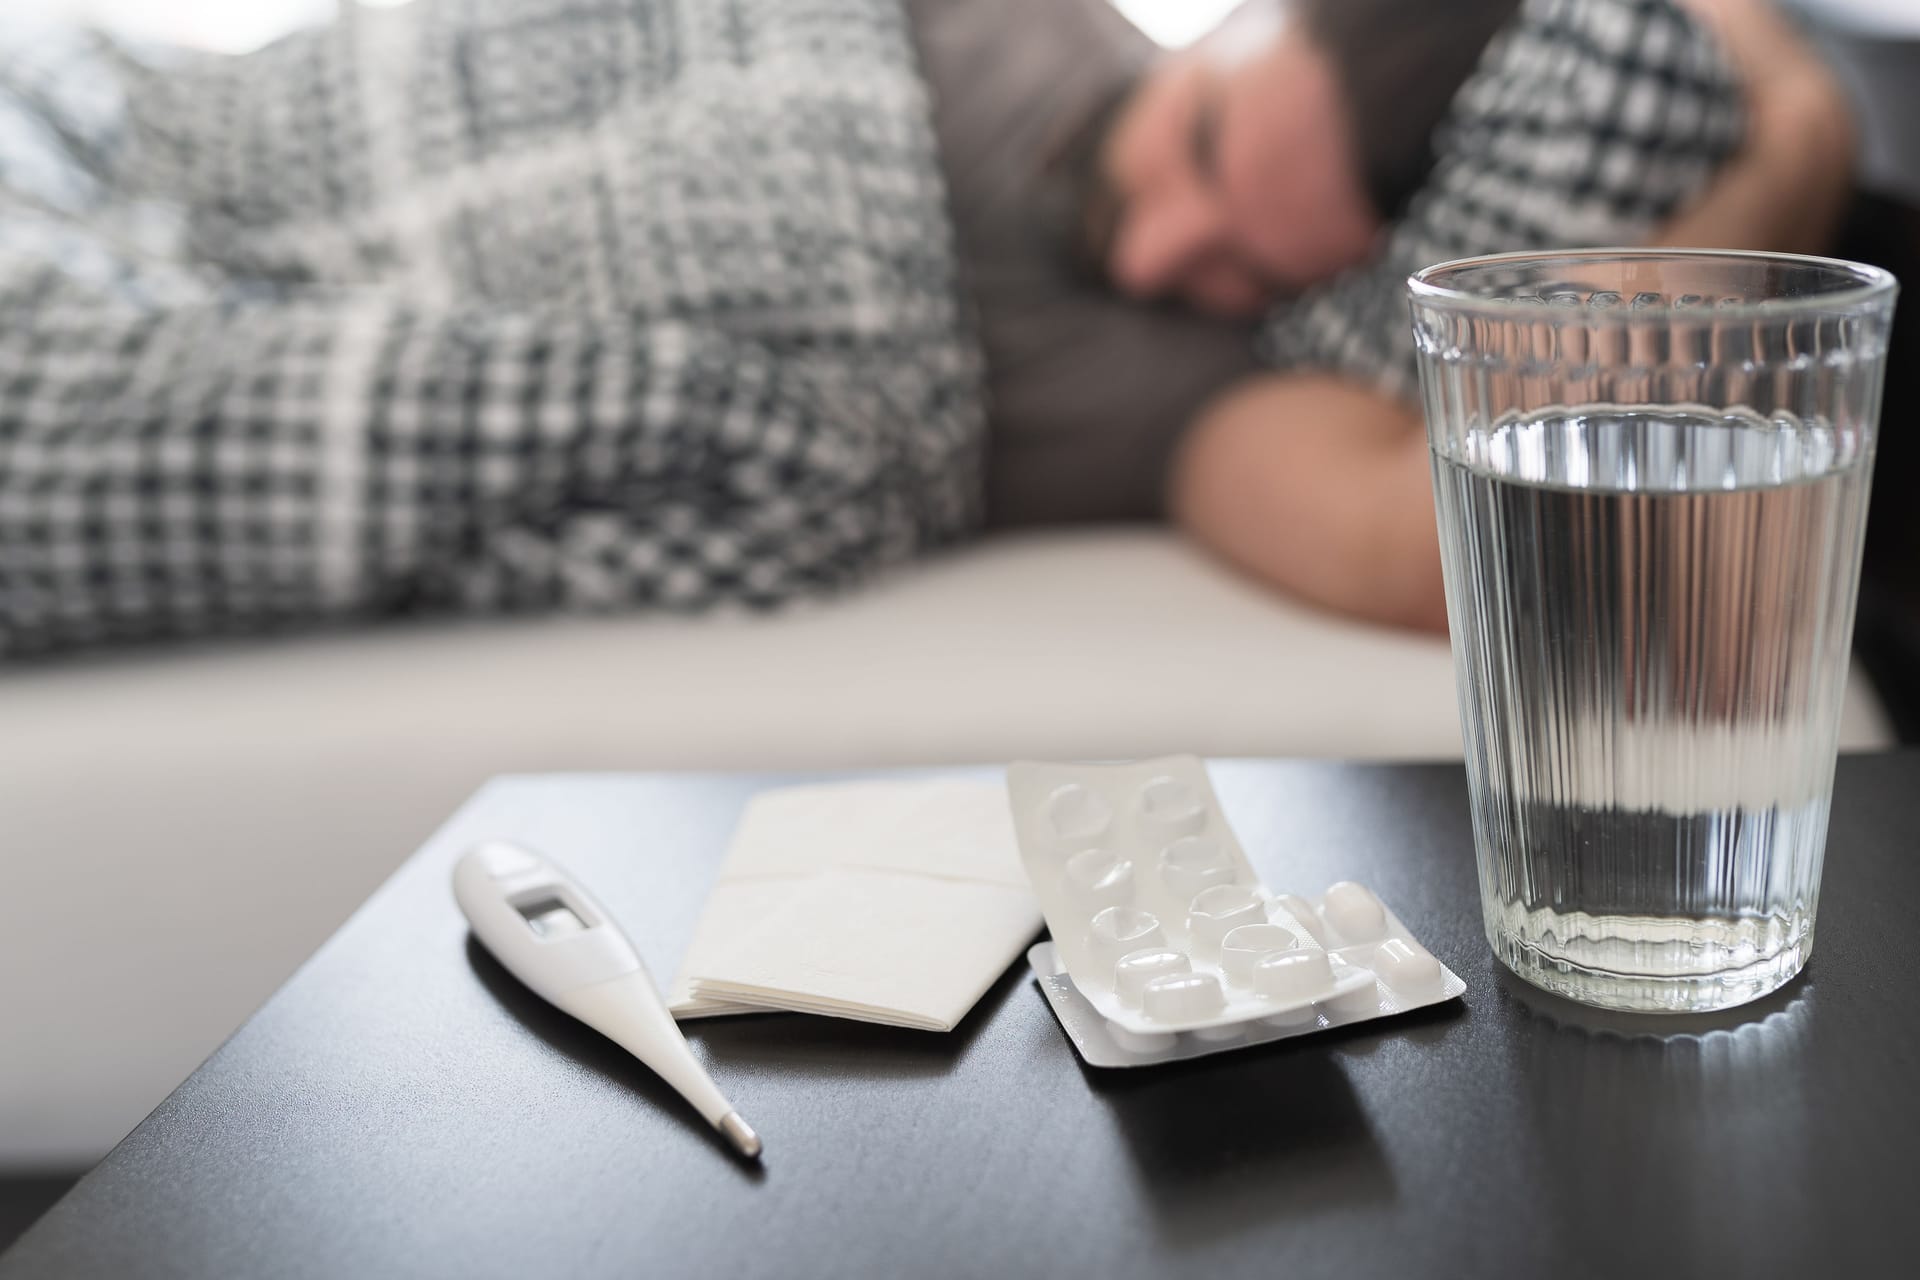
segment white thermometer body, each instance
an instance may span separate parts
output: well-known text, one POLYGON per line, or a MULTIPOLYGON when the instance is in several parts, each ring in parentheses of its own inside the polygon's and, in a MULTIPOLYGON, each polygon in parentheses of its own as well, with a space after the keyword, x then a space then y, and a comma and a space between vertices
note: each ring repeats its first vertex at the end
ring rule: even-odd
POLYGON ((454 868, 453 892, 477 939, 514 977, 545 1000, 626 1048, 682 1095, 747 1158, 758 1158, 761 1142, 697 1062, 632 945, 595 900, 551 862, 518 845, 491 841, 465 854, 454 868))

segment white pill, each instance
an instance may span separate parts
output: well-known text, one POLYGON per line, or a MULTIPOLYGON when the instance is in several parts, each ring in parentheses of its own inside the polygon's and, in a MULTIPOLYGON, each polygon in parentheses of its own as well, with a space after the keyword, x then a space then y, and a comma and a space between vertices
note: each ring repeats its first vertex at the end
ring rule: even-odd
POLYGON ((1237 869, 1231 856, 1220 842, 1210 837, 1190 836, 1174 841, 1165 848, 1160 857, 1160 875, 1168 889, 1177 899, 1188 900, 1210 886, 1233 883, 1237 869))
POLYGON ((1252 985, 1256 993, 1268 999, 1289 1004, 1323 999, 1333 989, 1333 978, 1329 958, 1325 952, 1316 948, 1303 948, 1262 956, 1253 966, 1252 985))
POLYGON ((1143 990, 1152 980, 1166 975, 1191 972, 1191 962, 1184 953, 1168 948, 1146 948, 1125 954, 1116 962, 1114 978, 1115 996, 1128 1008, 1140 1007, 1143 990))
POLYGON ((1188 932, 1196 951, 1207 957, 1215 955, 1227 934, 1243 926, 1266 922, 1265 903, 1258 891, 1246 886, 1223 884, 1204 889, 1192 899, 1186 923, 1188 932))
POLYGON ((1247 1023, 1227 1023, 1214 1026, 1193 1028, 1189 1033, 1195 1040, 1207 1042, 1217 1042, 1238 1039, 1246 1035, 1248 1030, 1247 1023))
POLYGON ((1251 987, 1253 970, 1256 962, 1267 954, 1295 949, 1300 945, 1297 936, 1283 927, 1268 923, 1251 923, 1235 928, 1223 937, 1220 953, 1221 968, 1230 983, 1242 987, 1251 987))
POLYGON ((1177 778, 1162 776, 1151 780, 1142 787, 1140 799, 1143 822, 1161 836, 1190 835, 1200 832, 1207 824, 1208 816, 1206 808, 1195 789, 1177 778))
POLYGON ((1377 982, 1369 981, 1357 988, 1332 997, 1322 1002, 1322 1007, 1330 1017, 1351 1018, 1371 1016, 1378 1013, 1380 1008, 1380 996, 1377 982))
POLYGON ((1127 953, 1143 949, 1165 947, 1166 939, 1157 918, 1151 913, 1124 906, 1105 908, 1093 916, 1088 926, 1087 947, 1096 972, 1111 972, 1119 959, 1127 953))
POLYGON ((1417 944, 1401 939, 1391 939, 1376 948, 1371 964, 1375 972, 1389 987, 1413 997, 1425 996, 1438 990, 1443 982, 1443 971, 1437 959, 1417 944))
POLYGON ((1143 1009, 1147 1016, 1161 1022, 1178 1023, 1210 1017, 1224 1008, 1224 997, 1217 977, 1208 973, 1165 974, 1148 982, 1142 993, 1143 1009))
POLYGON ((1329 888, 1323 898, 1321 915, 1344 946, 1380 940, 1386 930, 1385 909, 1371 890, 1352 882, 1341 882, 1329 888))
POLYGON ((1133 874, 1131 861, 1107 850, 1087 849, 1068 858, 1063 877, 1068 894, 1083 908, 1091 910, 1130 903, 1133 898, 1133 874))
POLYGON ((1171 1048, 1177 1041, 1177 1034, 1169 1032, 1134 1032, 1114 1022, 1108 1021, 1105 1026, 1109 1036, 1117 1047, 1129 1053, 1142 1055, 1161 1052, 1171 1048))
POLYGON ((1054 789, 1046 803, 1046 810, 1054 835, 1064 841, 1091 841, 1106 832, 1112 821, 1112 809, 1099 794, 1080 784, 1070 783, 1054 789))
POLYGON ((1326 933, 1313 907, 1306 899, 1294 894, 1284 894, 1275 899, 1276 903, 1290 914, 1306 933, 1322 946, 1326 946, 1326 933))

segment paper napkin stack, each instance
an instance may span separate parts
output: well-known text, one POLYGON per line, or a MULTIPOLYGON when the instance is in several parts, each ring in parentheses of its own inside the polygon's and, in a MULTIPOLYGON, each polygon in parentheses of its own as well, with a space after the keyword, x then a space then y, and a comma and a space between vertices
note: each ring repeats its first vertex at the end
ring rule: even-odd
POLYGON ((794 788, 762 793, 749 804, 668 999, 677 1018, 772 1010, 800 1011, 930 1030, 951 1030, 1037 933, 1042 920, 1018 855, 1004 785, 998 782, 880 781, 794 788))

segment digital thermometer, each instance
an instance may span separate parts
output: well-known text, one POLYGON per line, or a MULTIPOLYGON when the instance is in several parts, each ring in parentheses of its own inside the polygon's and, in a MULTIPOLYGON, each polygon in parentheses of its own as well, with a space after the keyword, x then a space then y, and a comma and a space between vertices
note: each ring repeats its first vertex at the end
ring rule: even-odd
POLYGON ((548 1002, 611 1039, 636 1056, 693 1105, 745 1158, 758 1158, 763 1144, 696 1061, 629 940, 584 890, 550 862, 518 845, 491 841, 462 856, 453 873, 454 894, 477 939, 514 977, 548 1002))

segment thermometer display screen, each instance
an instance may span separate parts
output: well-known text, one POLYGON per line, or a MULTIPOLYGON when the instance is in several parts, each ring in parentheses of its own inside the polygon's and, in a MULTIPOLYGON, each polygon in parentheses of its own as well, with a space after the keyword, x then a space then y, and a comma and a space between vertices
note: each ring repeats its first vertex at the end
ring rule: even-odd
POLYGON ((559 937, 583 931, 586 927, 580 916, 558 897, 545 897, 532 901, 516 904, 518 910, 535 934, 543 938, 559 937))

